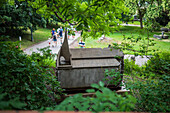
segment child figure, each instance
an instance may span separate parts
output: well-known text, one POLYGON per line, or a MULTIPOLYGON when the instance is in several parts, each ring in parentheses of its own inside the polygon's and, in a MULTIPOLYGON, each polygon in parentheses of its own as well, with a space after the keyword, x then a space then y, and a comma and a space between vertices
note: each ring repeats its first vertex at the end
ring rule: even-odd
POLYGON ((56 47, 57 45, 57 36, 56 31, 53 36, 53 40, 56 47))
POLYGON ((50 47, 51 41, 50 37, 48 40, 49 45, 50 47))
POLYGON ((82 41, 82 38, 79 43, 80 48, 84 48, 85 46, 85 42, 82 41))

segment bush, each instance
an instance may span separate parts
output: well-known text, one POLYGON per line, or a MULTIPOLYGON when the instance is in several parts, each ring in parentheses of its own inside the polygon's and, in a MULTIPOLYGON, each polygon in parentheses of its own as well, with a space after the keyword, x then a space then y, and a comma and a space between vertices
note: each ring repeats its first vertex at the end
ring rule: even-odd
POLYGON ((106 69, 105 71, 105 75, 103 80, 104 84, 105 82, 107 87, 109 85, 114 85, 116 87, 120 85, 122 81, 123 74, 122 74, 117 70, 116 69, 112 69, 110 70, 106 69))
POLYGON ((26 106, 26 104, 19 101, 19 98, 16 98, 12 100, 13 99, 7 100, 6 101, 5 96, 8 94, 4 93, 2 94, 0 94, 0 110, 7 110, 16 109, 20 109, 26 106))
POLYGON ((125 94, 127 95, 125 97, 121 97, 123 96, 117 94, 109 89, 105 87, 103 82, 99 82, 99 85, 95 84, 90 85, 92 86, 92 87, 97 89, 97 91, 96 91, 93 89, 88 89, 87 92, 92 93, 94 93, 96 97, 83 97, 82 94, 77 94, 71 97, 66 98, 62 103, 57 106, 56 107, 54 110, 71 111, 90 111, 94 112, 111 111, 131 111, 134 109, 136 100, 133 96, 125 94))
POLYGON ((170 61, 169 57, 169 53, 156 53, 148 62, 147 64, 142 67, 136 66, 138 65, 133 64, 134 61, 126 61, 125 64, 126 81, 126 85, 127 89, 129 89, 137 100, 136 109, 137 111, 158 112, 169 112, 170 110, 169 106, 170 106, 169 101, 170 103, 170 95, 169 97, 170 90, 169 86, 170 80, 170 73, 169 75, 170 69, 169 71, 170 64, 169 66, 170 61), (133 70, 134 71, 129 71, 129 70, 133 70))
MULTIPOLYGON (((53 100, 58 97, 62 90, 61 90, 59 82, 57 80, 56 76, 54 76, 54 72, 51 68, 47 67, 42 62, 41 66, 37 59, 36 60, 34 56, 28 56, 22 52, 18 46, 19 45, 15 43, 5 42, 1 42, 0 47, 0 94, 2 94, 6 93, 7 95, 6 94, 4 98, 5 100, 3 101, 7 101, 12 100, 18 98, 20 102, 25 103, 26 105, 23 109, 39 109, 42 107, 53 106, 57 103, 53 100), (47 88, 48 85, 51 88, 47 88)), ((44 56, 43 53, 42 56, 44 56)))
MULTIPOLYGON (((146 70, 150 71, 158 75, 167 74, 165 75, 170 75, 170 52, 164 52, 160 53, 155 53, 153 57, 151 57, 151 58, 147 63, 147 65, 146 70)), ((161 75, 160 77, 162 78, 161 75)))
POLYGON ((49 46, 44 48, 38 49, 40 48, 36 49, 40 52, 33 52, 30 57, 32 61, 33 61, 39 64, 40 66, 45 67, 55 67, 55 59, 54 59, 56 55, 57 54, 52 54, 50 48, 49 50, 49 46))

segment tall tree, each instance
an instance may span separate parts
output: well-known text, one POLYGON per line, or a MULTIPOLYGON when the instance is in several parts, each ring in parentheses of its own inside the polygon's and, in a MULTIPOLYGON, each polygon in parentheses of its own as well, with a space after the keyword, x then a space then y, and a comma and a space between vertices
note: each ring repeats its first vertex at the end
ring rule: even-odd
POLYGON ((168 0, 153 0, 152 4, 150 3, 147 8, 147 11, 144 17, 146 20, 146 25, 148 28, 152 30, 159 29, 160 26, 166 26, 170 20, 170 1, 168 0))
POLYGON ((119 21, 120 20, 116 19, 121 17, 121 13, 126 10, 125 6, 124 5, 124 0, 77 0, 48 0, 50 1, 44 0, 33 0, 35 1, 30 0, 29 3, 32 7, 37 8, 37 13, 42 14, 47 18, 51 16, 51 15, 55 15, 61 22, 66 24, 75 25, 79 31, 79 29, 86 31, 92 31, 87 33, 93 37, 97 37, 100 36, 105 33, 106 34, 110 32, 112 30, 110 26, 112 24, 117 25, 119 21))
POLYGON ((125 0, 125 3, 126 5, 130 10, 132 12, 135 14, 136 13, 138 13, 140 21, 140 27, 143 28, 143 19, 145 12, 146 14, 146 9, 148 5, 147 2, 147 0, 125 0))
POLYGON ((36 13, 36 9, 35 9, 30 6, 27 5, 29 4, 25 1, 12 0, 10 1, 4 1, 1 7, 0 8, 0 26, 1 26, 0 30, 0 34, 5 34, 5 35, 21 33, 20 31, 23 30, 27 30, 29 28, 33 28, 33 30, 35 30, 37 26, 44 26, 46 22, 44 18, 41 17, 41 15, 36 13))
POLYGON ((169 0, 125 0, 125 3, 128 8, 129 8, 130 12, 133 12, 135 14, 136 12, 139 16, 141 29, 142 27, 143 29, 143 19, 144 17, 147 24, 150 22, 150 24, 148 25, 152 26, 154 24, 155 18, 162 16, 160 15, 163 11, 165 15, 166 14, 167 17, 170 16, 169 12, 170 6, 169 8, 170 2, 169 0))

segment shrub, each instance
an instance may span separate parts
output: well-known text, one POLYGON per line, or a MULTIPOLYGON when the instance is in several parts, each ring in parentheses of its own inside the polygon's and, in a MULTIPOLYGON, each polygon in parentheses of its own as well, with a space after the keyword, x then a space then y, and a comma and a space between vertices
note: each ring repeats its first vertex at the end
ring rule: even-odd
POLYGON ((0 95, 0 110, 5 110, 16 109, 20 109, 26 106, 26 104, 19 101, 19 98, 16 98, 12 100, 13 99, 7 100, 4 98, 7 94, 5 93, 1 94, 0 95))
POLYGON ((147 65, 146 70, 150 71, 158 75, 167 74, 165 75, 170 75, 170 52, 164 52, 160 53, 155 53, 153 57, 151 57, 151 58, 147 63, 147 65))
POLYGON ((170 103, 170 95, 169 97, 170 90, 169 86, 170 80, 169 67, 170 67, 169 63, 170 61, 169 57, 169 53, 156 53, 148 62, 147 64, 142 67, 136 66, 138 65, 133 64, 133 61, 127 61, 125 62, 126 84, 127 89, 129 89, 137 100, 136 109, 138 111, 157 112, 169 112, 170 110, 169 106, 170 106, 169 101, 170 103), (133 70, 134 71, 129 71, 129 70, 133 70))
POLYGON ((111 85, 117 86, 120 85, 120 84, 122 80, 123 74, 121 74, 118 70, 114 69, 109 70, 107 69, 106 68, 104 77, 103 82, 106 83, 106 86, 111 85))
POLYGON ((49 50, 49 46, 44 48, 38 49, 40 48, 36 49, 40 52, 33 52, 30 57, 32 61, 33 60, 35 62, 36 62, 41 66, 46 67, 50 67, 48 66, 53 67, 55 67, 55 58, 56 54, 52 54, 50 48, 49 50))
POLYGON ((109 89, 105 87, 103 82, 99 82, 99 85, 95 84, 90 85, 92 86, 92 87, 97 89, 97 91, 96 91, 93 89, 88 89, 87 92, 96 94, 95 95, 95 97, 83 97, 82 94, 77 94, 71 97, 66 98, 62 103, 57 106, 56 107, 54 110, 71 111, 90 111, 94 112, 109 111, 131 111, 134 109, 136 100, 135 99, 133 96, 125 94, 127 95, 125 97, 121 97, 123 96, 117 94, 109 89))
POLYGON ((42 107, 53 106, 57 103, 53 100, 53 99, 58 98, 60 93, 61 95, 61 90, 59 82, 58 82, 56 77, 51 69, 51 68, 46 67, 43 63, 40 65, 37 60, 33 59, 36 57, 32 56, 28 56, 22 52, 18 46, 19 45, 15 43, 5 42, 1 42, 0 47, 0 94, 2 94, 6 93, 7 95, 6 94, 4 98, 5 100, 3 101, 8 101, 12 99, 19 98, 19 101, 26 104, 26 106, 22 109, 38 109, 42 107), (53 96, 53 98, 51 98, 49 95, 53 96), (48 89, 47 86, 51 86, 48 89))

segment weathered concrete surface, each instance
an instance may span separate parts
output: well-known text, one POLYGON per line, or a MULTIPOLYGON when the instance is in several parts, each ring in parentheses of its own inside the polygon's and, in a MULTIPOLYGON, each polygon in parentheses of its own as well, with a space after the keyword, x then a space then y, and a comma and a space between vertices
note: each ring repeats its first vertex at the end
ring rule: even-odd
MULTIPOLYGON (((66 28, 64 37, 64 41, 60 50, 58 54, 59 58, 58 56, 58 61, 59 61, 63 60, 61 58, 61 57, 65 58, 63 59, 65 63, 69 64, 70 66, 71 62, 71 56, 68 43, 67 36, 67 28, 66 28)), ((59 64, 58 65, 62 64, 60 61, 59 64)))
POLYGON ((123 52, 122 52, 119 50, 113 49, 113 51, 110 51, 110 48, 100 49, 102 48, 79 48, 77 49, 70 49, 71 57, 71 65, 65 64, 67 65, 60 65, 59 61, 57 61, 57 71, 56 75, 58 76, 58 80, 60 81, 62 89, 63 88, 83 88, 90 87, 91 84, 96 83, 103 80, 105 72, 105 69, 119 69, 122 73, 123 67, 123 52), (115 56, 119 56, 120 57, 118 61, 115 57, 115 56))
POLYGON ((80 88, 89 87, 94 83, 98 83, 100 81, 104 78, 104 75, 105 69, 114 69, 112 68, 116 69, 118 67, 112 67, 110 68, 92 68, 76 69, 62 70, 58 70, 58 80, 60 81, 62 89, 63 88, 80 88))
POLYGON ((112 50, 109 48, 102 48, 104 49, 100 48, 80 48, 82 49, 78 48, 73 48, 71 49, 70 50, 70 51, 72 55, 72 59, 82 59, 86 58, 84 59, 95 58, 106 58, 104 59, 109 58, 115 58, 113 57, 118 56, 123 57, 123 52, 119 51, 121 50, 116 49, 112 49, 112 50))
POLYGON ((82 59, 80 60, 72 60, 72 68, 75 68, 73 69, 78 68, 95 68, 110 67, 117 67, 121 64, 115 59, 82 59))
POLYGON ((96 83, 103 80, 104 78, 105 69, 119 69, 122 73, 123 67, 123 52, 119 51, 121 50, 113 49, 112 50, 109 48, 103 48, 105 49, 97 48, 85 48, 69 49, 67 38, 67 35, 65 35, 64 41, 62 46, 61 49, 58 54, 57 61, 56 74, 60 83, 62 88, 85 88, 90 87, 91 84, 96 83), (118 57, 119 55, 119 59, 118 57))

